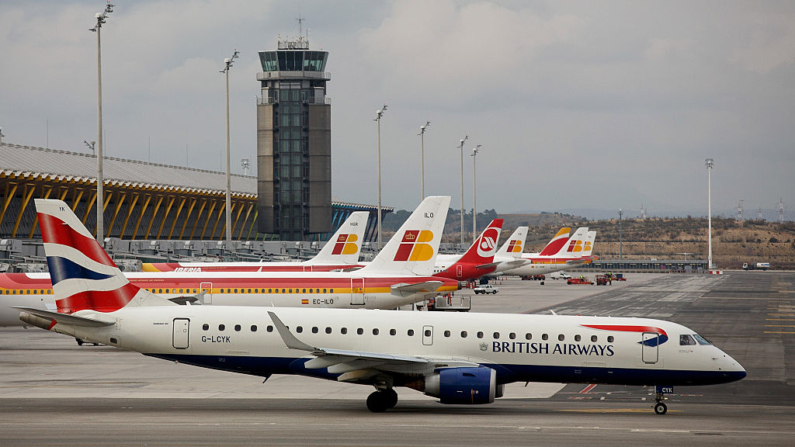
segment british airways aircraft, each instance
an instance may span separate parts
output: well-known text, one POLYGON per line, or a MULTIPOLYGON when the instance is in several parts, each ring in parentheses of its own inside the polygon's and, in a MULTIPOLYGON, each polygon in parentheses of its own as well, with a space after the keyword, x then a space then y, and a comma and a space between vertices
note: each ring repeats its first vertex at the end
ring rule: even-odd
POLYGON ((410 388, 438 398, 444 404, 487 404, 502 396, 505 384, 518 381, 640 385, 657 386, 656 414, 665 414, 664 394, 675 386, 719 384, 740 380, 747 374, 740 364, 691 329, 672 322, 641 318, 613 318, 545 315, 412 312, 366 310, 201 306, 179 306, 129 282, 73 213, 61 201, 36 199, 37 209, 56 298, 82 303, 82 310, 67 314, 31 308, 19 308, 21 320, 34 326, 90 341, 134 351, 153 357, 205 367, 266 377, 276 374, 295 374, 375 387, 366 404, 372 412, 384 412, 398 403, 397 387, 410 388))

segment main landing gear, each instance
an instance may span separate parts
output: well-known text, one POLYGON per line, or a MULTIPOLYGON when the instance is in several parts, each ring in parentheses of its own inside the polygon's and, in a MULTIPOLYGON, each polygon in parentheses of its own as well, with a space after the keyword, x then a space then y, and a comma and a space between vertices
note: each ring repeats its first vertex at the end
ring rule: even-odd
POLYGON ((389 389, 377 390, 369 395, 366 402, 367 407, 371 412, 378 413, 383 412, 394 407, 398 401, 398 396, 394 389, 390 388, 389 389))
POLYGON ((655 413, 659 415, 663 415, 667 413, 667 407, 665 403, 663 402, 664 398, 664 397, 663 393, 657 393, 656 396, 656 404, 654 405, 654 409, 655 413))

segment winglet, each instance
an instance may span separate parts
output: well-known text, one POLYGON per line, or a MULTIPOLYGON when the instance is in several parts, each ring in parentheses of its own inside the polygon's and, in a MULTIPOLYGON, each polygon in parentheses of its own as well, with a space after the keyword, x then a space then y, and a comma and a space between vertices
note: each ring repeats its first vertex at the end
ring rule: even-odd
POLYGON ((274 312, 268 311, 268 313, 285 344, 290 349, 301 350, 311 352, 316 352, 321 351, 320 349, 309 345, 297 339, 290 331, 287 327, 274 312))

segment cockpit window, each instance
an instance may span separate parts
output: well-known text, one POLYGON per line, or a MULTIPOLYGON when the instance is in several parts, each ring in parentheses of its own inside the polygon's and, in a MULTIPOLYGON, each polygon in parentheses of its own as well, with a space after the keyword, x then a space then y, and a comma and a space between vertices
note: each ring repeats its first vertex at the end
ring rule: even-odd
POLYGON ((680 344, 681 346, 692 345, 696 345, 697 343, 696 342, 691 335, 686 334, 682 334, 681 336, 680 334, 680 344))
POLYGON ((711 345, 712 343, 710 341, 703 337, 697 334, 693 334, 693 336, 700 345, 711 345))

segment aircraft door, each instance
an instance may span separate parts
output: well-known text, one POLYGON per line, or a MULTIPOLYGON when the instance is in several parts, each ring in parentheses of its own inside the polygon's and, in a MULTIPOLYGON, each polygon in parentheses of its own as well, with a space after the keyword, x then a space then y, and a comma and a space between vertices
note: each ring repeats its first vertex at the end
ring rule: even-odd
POLYGON ((463 266, 461 265, 457 265, 456 268, 456 277, 459 278, 463 277, 463 266))
POLYGON ((659 335, 656 333, 643 332, 642 337, 642 359, 645 364, 653 364, 657 363, 659 356, 659 335))
POLYGON ((422 343, 426 346, 432 346, 433 342, 433 326, 423 326, 422 343))
POLYGON ((201 293, 204 292, 204 299, 203 304, 212 304, 212 283, 210 282, 201 282, 200 284, 200 288, 199 292, 201 293))
POLYGON ((173 319, 173 338, 172 342, 174 348, 179 349, 187 349, 189 346, 189 319, 173 319))
POLYGON ((364 278, 351 278, 351 305, 365 305, 364 296, 364 278))
POLYGON ((313 270, 313 266, 311 265, 304 265, 303 268, 303 272, 312 272, 313 270))

